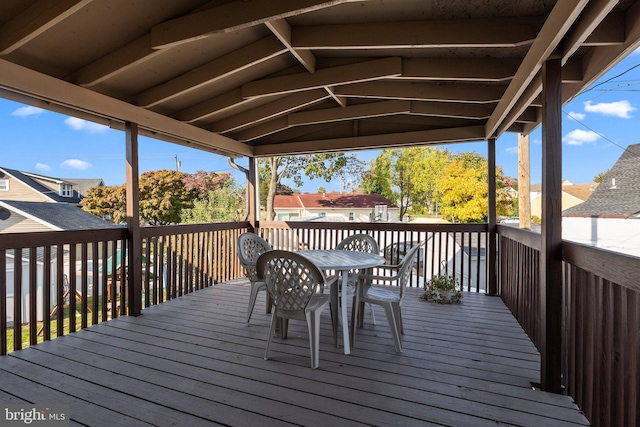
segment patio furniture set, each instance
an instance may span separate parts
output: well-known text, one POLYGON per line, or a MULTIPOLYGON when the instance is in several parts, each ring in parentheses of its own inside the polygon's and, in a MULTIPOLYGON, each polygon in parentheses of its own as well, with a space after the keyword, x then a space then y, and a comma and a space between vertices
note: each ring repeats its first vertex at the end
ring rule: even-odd
POLYGON ((413 246, 398 265, 385 265, 385 259, 381 256, 377 242, 370 235, 358 234, 347 237, 333 249, 290 251, 276 250, 266 241, 256 234, 248 232, 238 236, 238 255, 242 265, 246 270, 251 284, 246 323, 250 322, 258 291, 267 290, 267 312, 271 312, 271 326, 265 354, 267 360, 272 337, 278 329, 282 339, 287 338, 287 326, 290 319, 306 320, 308 326, 311 358, 311 368, 319 367, 319 343, 320 315, 328 305, 331 309, 332 329, 334 344, 338 348, 338 325, 342 322, 344 355, 348 355, 355 343, 356 324, 362 327, 363 304, 378 305, 384 308, 397 353, 402 353, 402 324, 401 305, 405 288, 410 276, 415 259, 423 243, 413 246), (349 295, 353 298, 351 328, 349 324, 347 309, 349 295), (378 274, 373 274, 373 268, 378 269, 378 274), (337 274, 325 274, 332 271, 337 274))

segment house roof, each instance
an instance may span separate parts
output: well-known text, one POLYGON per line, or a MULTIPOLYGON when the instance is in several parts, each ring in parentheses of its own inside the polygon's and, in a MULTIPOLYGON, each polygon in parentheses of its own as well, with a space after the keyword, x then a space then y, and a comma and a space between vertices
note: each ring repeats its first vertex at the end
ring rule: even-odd
POLYGON ((118 226, 89 213, 74 205, 59 203, 35 202, 30 202, 7 200, 0 200, 0 206, 6 209, 45 224, 60 231, 113 228, 118 226))
POLYGON ((372 209, 378 205, 385 205, 391 208, 397 208, 397 206, 383 196, 378 194, 348 194, 332 193, 318 194, 304 193, 306 194, 282 195, 275 196, 274 204, 274 208, 304 208, 308 209, 323 208, 327 209, 334 208, 346 209, 351 208, 355 209, 360 208, 372 209))
POLYGON ((73 185, 73 189, 82 197, 85 197, 87 193, 90 188, 104 186, 104 181, 100 178, 89 178, 85 179, 75 178, 65 178, 65 180, 73 185))
POLYGON ((189 0, 88 0, 50 3, 37 0, 5 1, 0 11, 0 96, 121 129, 129 122, 138 124, 139 134, 232 156, 264 156, 480 140, 497 137, 506 131, 529 132, 541 122, 542 64, 558 54, 562 68, 562 103, 566 103, 640 45, 640 0, 548 0, 486 0, 478 3, 465 0, 388 0, 366 1, 340 0, 271 1, 189 0))
POLYGON ((37 181, 36 178, 46 180, 58 184, 66 183, 71 184, 70 182, 63 179, 45 176, 16 170, 3 167, 0 167, 0 171, 5 173, 20 181, 25 185, 53 201, 59 203, 65 203, 78 204, 81 198, 77 191, 74 191, 73 196, 69 197, 64 197, 60 195, 58 191, 53 190, 37 181))
POLYGON ((640 218, 640 144, 628 145, 624 152, 607 174, 603 181, 596 188, 589 199, 583 203, 563 211, 563 217, 607 217, 630 218, 640 218))

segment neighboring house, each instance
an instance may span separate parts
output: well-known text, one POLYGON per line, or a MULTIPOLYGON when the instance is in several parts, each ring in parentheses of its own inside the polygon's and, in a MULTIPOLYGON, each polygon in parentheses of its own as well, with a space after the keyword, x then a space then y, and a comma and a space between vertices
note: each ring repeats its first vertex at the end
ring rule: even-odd
POLYGON ((73 187, 73 190, 77 192, 81 198, 86 197, 89 189, 96 187, 101 187, 105 186, 104 181, 100 178, 90 178, 86 179, 72 178, 62 178, 67 182, 71 183, 73 187))
POLYGON ((117 226, 85 211, 74 205, 62 203, 32 202, 9 200, 0 200, 0 233, 55 231, 78 230, 116 227, 117 226))
POLYGON ((321 220, 342 222, 397 222, 399 208, 385 197, 378 194, 352 194, 328 193, 314 194, 304 193, 306 194, 282 195, 276 195, 274 202, 274 209, 276 213, 276 220, 281 221, 301 220, 306 221, 321 220))
POLYGON ((75 189, 73 183, 67 179, 56 178, 0 167, 0 200, 14 200, 40 202, 78 204, 82 198, 80 193, 75 189))
MULTIPOLYGON (((567 180, 562 182, 562 197, 561 208, 563 211, 572 207, 580 204, 588 200, 598 184, 594 183, 586 184, 574 184, 567 180)), ((542 193, 541 184, 533 184, 530 189, 531 211, 531 216, 536 216, 541 219, 542 213, 542 193)))
POLYGON ((628 147, 587 201, 579 205, 563 211, 563 238, 598 247, 637 256, 640 256, 640 143, 628 147))

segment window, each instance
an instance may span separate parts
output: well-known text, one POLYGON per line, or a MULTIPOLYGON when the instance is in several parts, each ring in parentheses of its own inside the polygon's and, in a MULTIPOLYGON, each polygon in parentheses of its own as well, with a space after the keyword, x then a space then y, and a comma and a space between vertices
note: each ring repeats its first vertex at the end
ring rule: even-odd
POLYGON ((0 182, 0 191, 9 191, 9 180, 7 179, 1 179, 0 182))
POLYGON ((72 185, 68 184, 61 184, 60 189, 61 187, 60 194, 61 196, 66 197, 72 197, 73 193, 72 185))
POLYGON ((348 215, 349 221, 354 221, 355 217, 355 213, 353 212, 349 212, 348 215))
POLYGON ((323 218, 326 217, 326 212, 320 212, 319 215, 319 217, 323 218))

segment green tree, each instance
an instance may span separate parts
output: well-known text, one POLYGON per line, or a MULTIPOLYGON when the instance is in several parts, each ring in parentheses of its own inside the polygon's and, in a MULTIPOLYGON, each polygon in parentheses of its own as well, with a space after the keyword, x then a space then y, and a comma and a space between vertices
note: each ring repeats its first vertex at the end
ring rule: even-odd
MULTIPOLYGON (((444 218, 453 222, 482 222, 488 219, 488 164, 487 159, 475 152, 465 152, 454 156, 444 169, 437 183, 441 201, 441 210, 444 218)), ((508 196, 508 189, 500 167, 496 167, 496 174, 494 178, 496 182, 496 197, 497 211, 498 215, 510 214, 514 201, 508 196)))
POLYGON ((116 224, 126 222, 125 185, 118 186, 110 186, 94 187, 88 190, 86 195, 81 202, 81 208, 85 211, 97 216, 107 219, 116 224))
POLYGON ((272 157, 260 161, 260 167, 259 176, 266 181, 266 185, 260 185, 261 199, 266 200, 267 219, 271 220, 275 219, 274 201, 278 188, 283 179, 292 179, 297 186, 303 186, 303 176, 313 179, 321 178, 328 182, 339 177, 345 179, 348 175, 360 179, 365 164, 354 155, 347 155, 343 153, 322 153, 312 155, 272 157))
POLYGON ((183 223, 199 223, 228 222, 239 221, 243 219, 245 215, 244 208, 244 193, 243 189, 233 183, 228 184, 215 190, 210 190, 206 196, 195 200, 192 208, 183 210, 181 217, 183 223))
POLYGON ((601 183, 606 177, 610 170, 611 169, 608 169, 602 172, 601 172, 595 176, 594 175, 593 182, 596 183, 601 183))
POLYGON ((412 147, 400 149, 385 149, 371 162, 369 171, 365 175, 362 185, 363 191, 369 194, 374 193, 383 195, 390 200, 399 205, 399 215, 402 220, 407 213, 421 214, 435 211, 438 194, 436 190, 438 178, 451 155, 449 151, 430 147, 412 147))
POLYGON ((197 195, 196 191, 188 191, 183 180, 187 174, 178 171, 168 170, 157 170, 143 173, 140 177, 140 216, 143 221, 153 225, 164 225, 180 222, 182 210, 191 208, 197 195))

